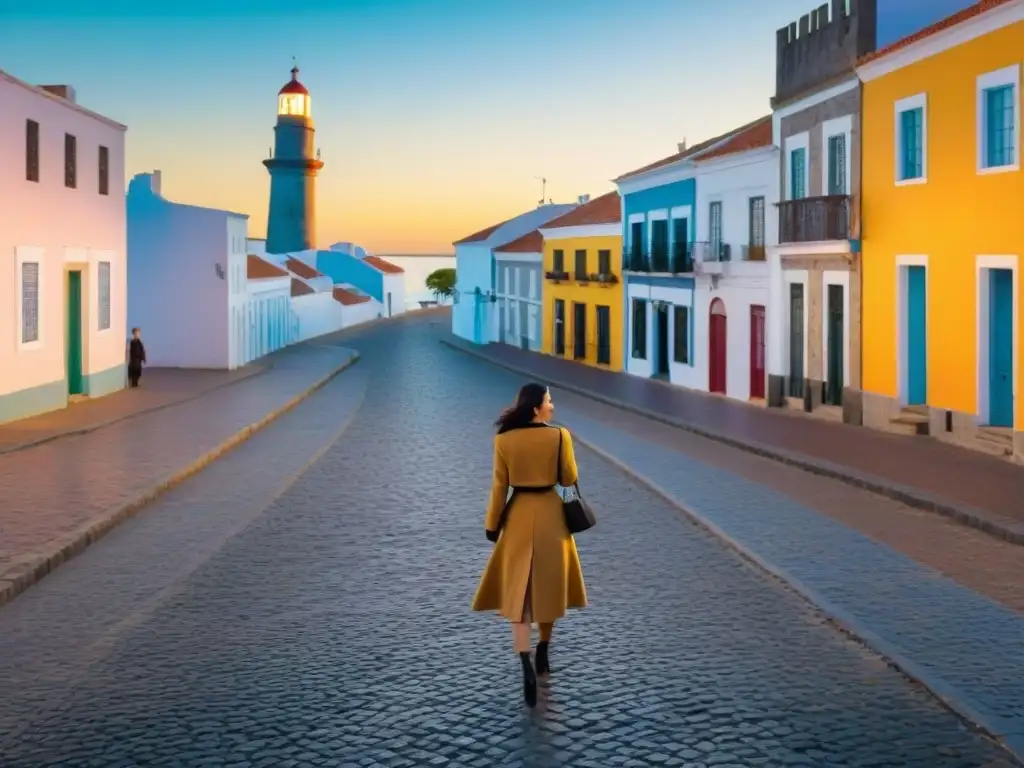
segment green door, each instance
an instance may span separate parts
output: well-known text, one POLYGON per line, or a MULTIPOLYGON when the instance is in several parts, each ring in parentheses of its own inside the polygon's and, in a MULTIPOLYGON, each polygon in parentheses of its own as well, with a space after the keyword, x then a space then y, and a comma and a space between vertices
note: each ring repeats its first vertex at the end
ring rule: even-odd
POLYGON ((66 357, 68 395, 83 394, 82 347, 82 284, 80 271, 69 271, 68 276, 67 309, 66 357))

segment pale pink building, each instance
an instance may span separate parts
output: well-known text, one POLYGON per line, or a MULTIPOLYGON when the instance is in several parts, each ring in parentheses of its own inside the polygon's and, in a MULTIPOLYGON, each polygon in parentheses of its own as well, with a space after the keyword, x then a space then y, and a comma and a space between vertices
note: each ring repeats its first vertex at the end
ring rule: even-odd
POLYGON ((31 86, 0 70, 0 253, 0 423, 66 406, 70 398, 103 396, 124 387, 126 336, 126 225, 124 147, 126 127, 76 104, 74 90, 67 86, 31 86))

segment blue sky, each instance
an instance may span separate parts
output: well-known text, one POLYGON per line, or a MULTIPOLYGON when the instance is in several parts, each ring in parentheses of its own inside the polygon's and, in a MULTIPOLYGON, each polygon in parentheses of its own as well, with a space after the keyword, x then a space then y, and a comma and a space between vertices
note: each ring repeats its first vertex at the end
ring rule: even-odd
MULTIPOLYGON (((806 0, 641 0, 517 0, 512 4, 487 0, 214 0, 0 0, 0 68, 33 83, 71 83, 82 104, 129 125, 128 173, 162 169, 166 194, 182 201, 249 212, 254 235, 263 234, 268 178, 261 162, 271 145, 276 95, 296 55, 312 97, 318 139, 326 165, 318 183, 321 240, 356 240, 379 250, 446 250, 452 240, 531 206, 540 194, 539 175, 548 176, 548 194, 563 201, 608 190, 614 176, 671 153, 684 136, 692 143, 766 114, 774 87, 775 30, 817 6, 806 0)), ((880 0, 880 39, 884 43, 967 4, 967 0, 880 0)))

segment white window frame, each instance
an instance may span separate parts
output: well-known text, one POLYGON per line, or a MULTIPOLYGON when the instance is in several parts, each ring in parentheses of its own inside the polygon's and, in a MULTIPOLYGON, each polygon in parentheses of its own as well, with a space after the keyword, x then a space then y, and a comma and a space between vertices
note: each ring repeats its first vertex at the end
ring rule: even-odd
POLYGON ((907 186, 927 183, 928 173, 928 121, 927 94, 922 92, 896 101, 894 105, 894 182, 896 186, 907 186), (902 176, 904 147, 903 143, 902 120, 902 113, 920 108, 922 112, 922 177, 904 179, 902 176))
POLYGON ((783 173, 784 184, 783 195, 783 200, 787 201, 792 200, 792 184, 791 173, 792 165, 791 156, 793 151, 800 149, 805 150, 805 160, 803 172, 803 184, 806 198, 811 196, 810 179, 810 151, 809 132, 804 132, 787 137, 784 141, 785 152, 783 160, 784 164, 783 173))
MULTIPOLYGON (((829 145, 829 138, 840 135, 845 136, 844 171, 844 194, 851 195, 851 171, 852 133, 853 119, 852 115, 844 115, 821 123, 822 168, 821 189, 821 195, 828 195, 829 145)), ((810 166, 810 159, 808 154, 806 165, 810 166)), ((808 196, 810 196, 810 191, 808 186, 808 196)), ((805 168, 805 173, 809 171, 805 168)))
POLYGON ((29 352, 42 349, 44 345, 45 331, 44 313, 46 308, 46 299, 45 295, 46 285, 45 249, 41 247, 27 246, 17 246, 16 251, 15 265, 16 321, 16 348, 18 352, 29 352), (23 298, 24 292, 22 271, 25 263, 38 263, 37 308, 37 339, 29 342, 23 342, 23 298))
POLYGON ((1020 159, 1021 98, 1020 85, 1020 63, 980 75, 976 79, 976 150, 977 174, 982 175, 1020 171, 1020 159), (985 165, 987 133, 985 91, 989 89, 1012 84, 1014 88, 1015 101, 1014 126, 1014 163, 1004 166, 989 167, 985 165))
POLYGON ((109 333, 113 326, 113 290, 114 280, 112 255, 109 251, 97 255, 94 272, 95 280, 95 309, 96 325, 94 332, 98 335, 109 333), (107 264, 108 278, 108 310, 107 327, 102 327, 102 302, 100 273, 102 264, 107 264))

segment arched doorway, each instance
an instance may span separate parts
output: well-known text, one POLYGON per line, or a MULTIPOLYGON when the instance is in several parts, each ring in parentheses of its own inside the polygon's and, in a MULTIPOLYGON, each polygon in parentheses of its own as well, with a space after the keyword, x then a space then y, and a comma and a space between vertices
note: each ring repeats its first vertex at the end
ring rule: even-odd
POLYGON ((726 309, 723 301, 719 298, 715 298, 710 305, 709 316, 709 392, 726 394, 727 329, 726 309))

